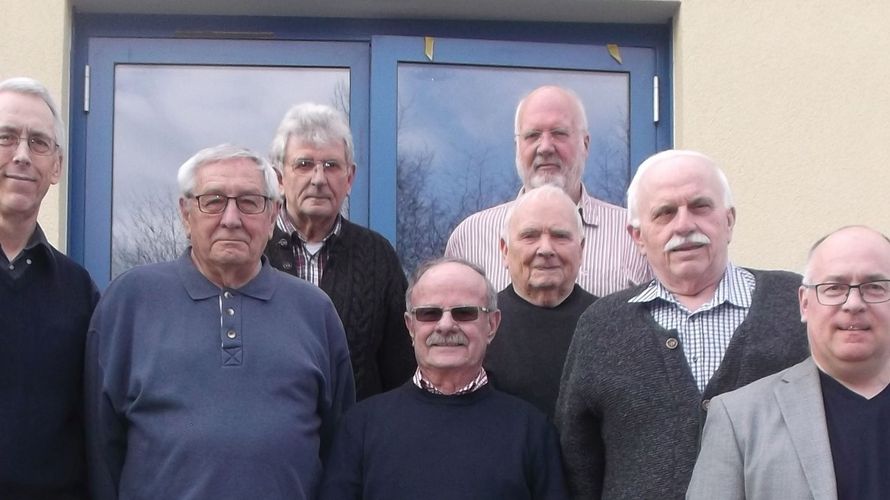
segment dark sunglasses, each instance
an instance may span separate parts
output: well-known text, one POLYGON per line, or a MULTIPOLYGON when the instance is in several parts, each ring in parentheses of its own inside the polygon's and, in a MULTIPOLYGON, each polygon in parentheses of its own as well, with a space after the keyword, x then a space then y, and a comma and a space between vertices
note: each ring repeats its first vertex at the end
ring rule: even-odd
POLYGON ((410 312, 414 315, 415 319, 422 322, 438 322, 446 311, 450 312, 452 319, 458 322, 467 322, 476 320, 479 316, 480 311, 487 313, 492 311, 488 308, 480 306, 458 306, 447 308, 427 306, 412 308, 410 312))

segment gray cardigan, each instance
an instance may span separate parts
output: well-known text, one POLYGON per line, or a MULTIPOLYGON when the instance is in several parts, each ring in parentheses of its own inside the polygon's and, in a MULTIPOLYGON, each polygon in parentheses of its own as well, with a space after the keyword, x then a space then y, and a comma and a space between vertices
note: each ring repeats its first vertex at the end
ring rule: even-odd
POLYGON ((697 388, 676 333, 662 328, 652 319, 646 304, 627 302, 642 291, 644 285, 610 295, 594 303, 581 317, 567 357, 562 379, 555 420, 559 429, 568 481, 575 498, 684 498, 698 451, 701 430, 710 398, 791 366, 809 356, 807 338, 799 315, 797 292, 802 277, 790 272, 751 270, 756 281, 751 307, 745 320, 735 332, 721 363, 702 395, 697 388))

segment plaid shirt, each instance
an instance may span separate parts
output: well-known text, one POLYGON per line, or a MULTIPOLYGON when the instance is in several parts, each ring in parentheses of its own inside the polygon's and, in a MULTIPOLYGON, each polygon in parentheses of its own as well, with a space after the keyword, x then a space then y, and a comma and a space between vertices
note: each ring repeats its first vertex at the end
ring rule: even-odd
POLYGON ((331 237, 339 235, 341 228, 341 215, 338 215, 335 223, 330 232, 323 239, 321 248, 313 254, 307 247, 306 239, 295 226, 286 208, 286 204, 282 203, 276 221, 277 227, 292 236, 296 235, 299 245, 294 244, 294 268, 297 276, 318 286, 326 263, 329 256, 329 250, 326 244, 331 237))
MULTIPOLYGON (((449 396, 456 396, 476 391, 488 383, 487 373, 484 368, 480 368, 480 372, 472 381, 449 396)), ((419 367, 418 367, 412 379, 413 383, 418 387, 431 393, 439 395, 446 395, 424 377, 419 367)))
POLYGON ((652 281, 648 287, 639 294, 628 301, 632 303, 648 303, 649 310, 654 320, 663 328, 670 330, 676 330, 690 369, 700 391, 704 391, 710 379, 719 366, 735 331, 745 319, 751 304, 751 300, 755 286, 755 278, 749 271, 735 266, 730 263, 717 287, 711 300, 694 311, 690 311, 677 300, 672 293, 656 280, 652 281))

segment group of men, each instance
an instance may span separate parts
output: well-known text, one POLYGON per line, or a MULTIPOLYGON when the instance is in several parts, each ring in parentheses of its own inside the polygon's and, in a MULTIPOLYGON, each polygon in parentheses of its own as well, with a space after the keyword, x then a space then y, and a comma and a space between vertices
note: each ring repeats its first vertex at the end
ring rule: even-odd
POLYGON ((42 198, 61 177, 65 133, 58 110, 40 83, 20 78, 0 82, 0 285, 4 368, 0 369, 0 498, 540 498, 882 498, 890 494, 890 435, 883 424, 890 408, 890 239, 864 226, 845 227, 816 242, 803 275, 736 267, 727 256, 736 216, 729 182, 714 162, 698 152, 674 150, 658 153, 640 164, 629 186, 627 211, 589 196, 581 181, 590 141, 583 105, 573 92, 552 85, 535 89, 518 104, 515 123, 516 167, 524 186, 515 200, 472 215, 454 229, 444 257, 418 267, 409 285, 392 247, 382 236, 349 221, 340 213, 357 171, 347 117, 326 106, 301 103, 287 112, 272 144, 271 162, 246 149, 225 145, 200 150, 178 169, 179 207, 189 246, 177 261, 136 267, 111 283, 100 298, 87 273, 48 244, 36 220, 42 198))

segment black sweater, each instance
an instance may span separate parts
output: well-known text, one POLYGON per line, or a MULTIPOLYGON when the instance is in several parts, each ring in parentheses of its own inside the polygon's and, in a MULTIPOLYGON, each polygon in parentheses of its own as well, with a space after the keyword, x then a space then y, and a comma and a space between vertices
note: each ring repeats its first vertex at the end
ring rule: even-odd
POLYGON ((326 465, 321 500, 454 500, 535 499, 558 500, 567 498, 555 430, 543 414, 524 401, 496 390, 488 384, 474 392, 458 396, 435 395, 419 388, 409 381, 402 387, 359 403, 345 415, 336 436, 326 465))
POLYGON ((484 365, 492 382, 498 389, 528 401, 552 419, 565 358, 579 317, 596 298, 576 284, 571 294, 560 304, 553 308, 535 306, 517 295, 513 286, 509 285, 498 294, 498 306, 502 313, 501 324, 486 354, 484 365))
POLYGON ((82 384, 85 337, 93 309, 98 299, 98 292, 87 271, 48 245, 41 245, 31 255, 32 263, 20 278, 14 280, 5 272, 0 272, 0 400, 0 499, 67 499, 86 498, 82 384))
MULTIPOLYGON (((357 401, 396 387, 410 378, 416 366, 413 351, 404 321, 406 279, 394 249, 384 236, 343 219, 340 233, 326 241, 330 254, 323 271, 319 286, 330 297, 338 312, 346 333, 355 380, 357 401)), ((295 276, 293 246, 302 244, 296 234, 289 235, 276 226, 273 236, 265 250, 272 266, 295 276)))

